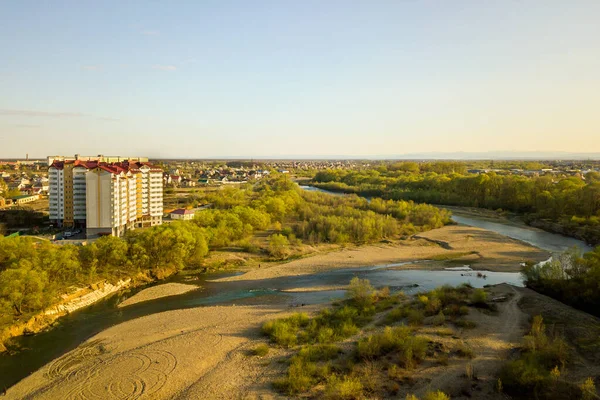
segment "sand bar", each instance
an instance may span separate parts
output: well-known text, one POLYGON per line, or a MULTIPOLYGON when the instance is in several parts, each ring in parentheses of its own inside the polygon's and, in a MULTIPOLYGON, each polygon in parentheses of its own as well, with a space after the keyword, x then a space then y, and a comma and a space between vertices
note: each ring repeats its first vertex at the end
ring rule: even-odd
POLYGON ((167 283, 150 287, 139 292, 119 304, 118 307, 125 307, 142 302, 170 296, 179 295, 194 290, 200 289, 201 287, 194 285, 175 283, 167 283))
POLYGON ((449 266, 439 259, 458 257, 462 260, 460 265, 467 264, 474 270, 486 270, 500 272, 519 272, 523 261, 539 262, 550 258, 550 253, 528 244, 484 229, 462 225, 453 225, 418 234, 418 239, 396 241, 357 247, 355 246, 325 253, 317 253, 308 257, 250 271, 242 275, 218 279, 214 281, 232 281, 269 279, 278 277, 308 275, 337 269, 375 266, 412 261, 434 259, 434 261, 398 267, 402 269, 443 269, 449 266))

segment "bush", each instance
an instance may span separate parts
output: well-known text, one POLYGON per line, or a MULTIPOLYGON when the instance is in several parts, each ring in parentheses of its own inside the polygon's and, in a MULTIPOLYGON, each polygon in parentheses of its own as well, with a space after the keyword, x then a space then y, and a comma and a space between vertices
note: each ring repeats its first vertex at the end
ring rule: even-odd
POLYGON ((304 358, 299 356, 294 356, 291 361, 286 377, 278 380, 274 383, 275 388, 288 394, 289 396, 309 390, 311 387, 330 373, 328 366, 320 367, 304 358))
POLYGON ((445 324, 446 318, 443 312, 440 311, 439 314, 434 317, 432 321, 433 325, 438 326, 445 324))
POLYGON ((474 358, 475 354, 471 347, 469 346, 464 342, 458 342, 454 348, 454 350, 457 354, 459 357, 470 358, 474 358))
POLYGON ((263 357, 267 355, 269 351, 269 349, 268 345, 264 344, 261 344, 252 349, 251 353, 256 356, 263 357))
POLYGON ((443 392, 438 390, 439 391, 433 392, 427 392, 423 400, 450 400, 450 397, 443 392))
POLYGON ((405 308, 401 307, 398 307, 392 310, 386 315, 384 320, 386 324, 390 325, 398 322, 402 320, 407 316, 407 312, 405 308))
POLYGON ((457 327, 467 329, 472 329, 476 327, 477 325, 476 323, 470 320, 464 319, 459 319, 455 321, 454 322, 454 323, 457 327))
POLYGON ((297 313, 289 317, 266 322, 261 329, 263 333, 270 337, 271 340, 279 345, 286 347, 290 347, 297 344, 298 334, 299 329, 308 325, 309 319, 307 315, 303 313, 297 313))
POLYGON ((427 303, 425 306, 425 314, 429 316, 437 314, 440 310, 442 306, 442 302, 437 298, 431 298, 427 303))
POLYGON ((422 360, 425 356, 429 341, 425 338, 411 335, 412 329, 402 326, 393 328, 387 326, 382 333, 371 335, 364 338, 360 339, 357 345, 357 353, 360 358, 367 359, 375 359, 393 353, 397 354, 401 363, 408 368, 412 367, 416 362, 422 360))
POLYGON ((408 321, 410 325, 417 326, 422 324, 424 319, 424 315, 422 311, 412 309, 408 311, 407 316, 408 321))
POLYGON ((370 305, 374 302, 375 292, 374 288, 370 284, 369 280, 365 279, 361 279, 355 276, 350 282, 347 292, 348 297, 356 304, 361 307, 366 307, 370 305))
POLYGON ((535 316, 529 334, 525 336, 524 341, 523 352, 520 358, 506 364, 501 371, 500 378, 508 393, 519 393, 538 394, 542 392, 551 390, 559 394, 553 396, 557 398, 564 394, 560 390, 572 391, 581 388, 571 387, 563 388, 570 385, 559 380, 560 372, 557 366, 564 366, 568 359, 569 350, 564 340, 559 337, 549 338, 546 333, 546 329, 541 316, 535 316))
POLYGON ((309 361, 315 362, 320 361, 328 361, 338 357, 338 355, 342 353, 342 350, 338 347, 333 345, 327 344, 320 344, 318 345, 306 346, 301 349, 298 354, 301 357, 309 361))
POLYGON ((325 391, 325 398, 333 400, 354 400, 361 399, 363 395, 363 387, 360 379, 346 376, 342 377, 338 377, 337 375, 333 375, 328 379, 325 391))
POLYGON ((290 245, 289 241, 287 237, 280 234, 274 234, 269 237, 268 244, 268 249, 269 253, 273 258, 278 259, 285 259, 291 254, 290 245))
POLYGON ((596 389, 593 378, 589 377, 590 378, 587 378, 585 382, 580 385, 580 388, 582 392, 582 399, 585 400, 590 400, 596 398, 597 398, 596 393, 596 389))
POLYGON ((472 293, 470 297, 471 303, 474 305, 482 305, 486 304, 487 298, 488 296, 486 291, 482 289, 475 289, 472 293))

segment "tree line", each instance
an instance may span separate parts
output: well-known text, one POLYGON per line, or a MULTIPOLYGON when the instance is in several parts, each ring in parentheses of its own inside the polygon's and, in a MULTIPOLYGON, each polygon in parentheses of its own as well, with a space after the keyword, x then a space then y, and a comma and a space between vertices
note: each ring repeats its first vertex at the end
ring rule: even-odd
POLYGON ((494 173, 468 174, 453 163, 445 163, 437 168, 441 173, 424 170, 415 163, 403 163, 401 168, 381 171, 374 169, 354 171, 331 170, 318 172, 313 179, 316 186, 330 190, 358 194, 364 196, 374 196, 397 200, 410 200, 421 203, 438 204, 508 210, 525 215, 528 222, 541 224, 541 227, 578 237, 592 243, 600 243, 600 174, 593 172, 586 173, 585 180, 575 176, 559 176, 547 175, 532 177, 513 175, 502 175, 494 173))
POLYGON ((440 227, 449 222, 451 216, 447 211, 411 202, 375 199, 370 202, 356 196, 338 197, 320 193, 305 192, 285 176, 276 176, 260 183, 203 194, 202 201, 213 207, 199 212, 192 221, 178 221, 146 229, 130 231, 122 238, 106 236, 84 246, 60 245, 30 237, 0 237, 0 324, 10 323, 15 319, 41 310, 54 302, 72 286, 83 286, 103 280, 114 281, 144 273, 159 279, 187 267, 200 267, 209 250, 243 243, 258 232, 271 233, 264 251, 275 258, 285 258, 291 245, 305 241, 311 243, 364 243, 398 235, 440 227))

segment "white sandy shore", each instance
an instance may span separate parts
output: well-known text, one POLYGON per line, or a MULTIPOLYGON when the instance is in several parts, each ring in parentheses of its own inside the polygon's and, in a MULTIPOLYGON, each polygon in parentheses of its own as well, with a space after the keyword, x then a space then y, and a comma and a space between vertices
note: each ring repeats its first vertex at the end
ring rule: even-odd
POLYGON ((137 293, 133 296, 127 299, 118 305, 118 307, 124 307, 146 301, 153 300, 164 297, 178 295, 194 290, 202 289, 198 286, 176 283, 165 283, 167 284, 162 284, 145 289, 137 293))

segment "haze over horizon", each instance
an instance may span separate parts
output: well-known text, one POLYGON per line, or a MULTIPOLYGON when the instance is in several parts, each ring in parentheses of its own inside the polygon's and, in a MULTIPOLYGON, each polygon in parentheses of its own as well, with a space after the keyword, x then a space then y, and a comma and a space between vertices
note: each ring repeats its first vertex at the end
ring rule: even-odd
POLYGON ((600 50, 600 2, 588 0, 574 2, 536 0, 527 2, 396 2, 380 1, 351 4, 340 2, 209 1, 205 2, 100 2, 58 1, 45 3, 30 1, 1 3, 0 48, 4 56, 0 68, 0 158, 65 154, 101 154, 146 155, 153 158, 215 158, 340 157, 381 158, 420 154, 585 154, 581 156, 600 156, 600 50))

